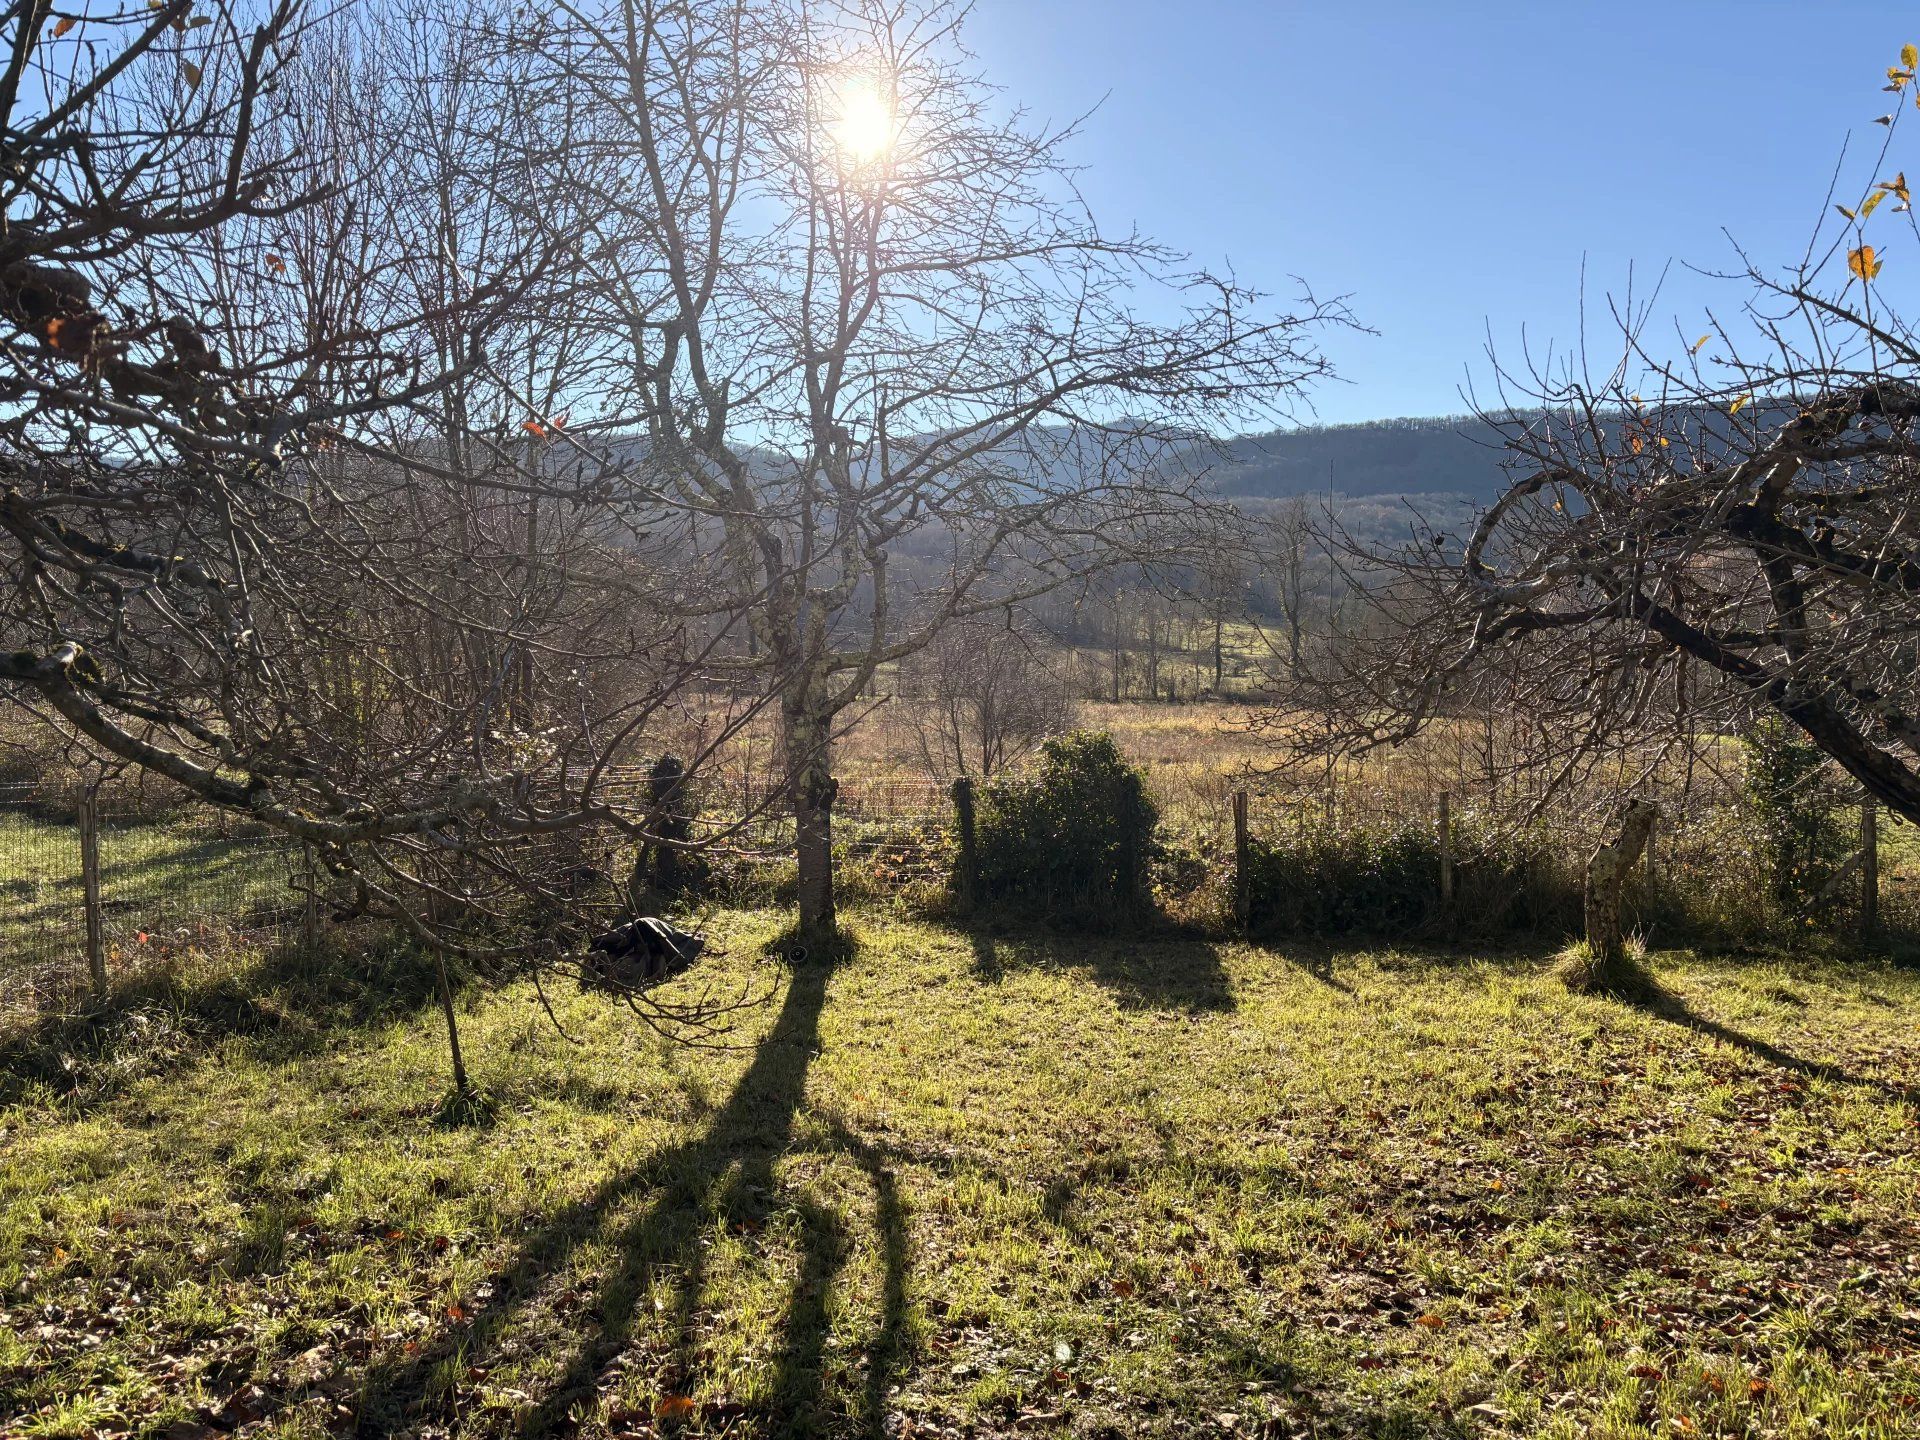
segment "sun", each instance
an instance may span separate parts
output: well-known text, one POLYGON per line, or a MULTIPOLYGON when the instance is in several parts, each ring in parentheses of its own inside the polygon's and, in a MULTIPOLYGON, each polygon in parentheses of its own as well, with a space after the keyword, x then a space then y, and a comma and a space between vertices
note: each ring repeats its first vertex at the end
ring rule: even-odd
POLYGON ((839 115, 830 128, 833 138, 842 151, 857 162, 864 163, 879 159, 892 149, 897 135, 897 125, 891 104, 874 84, 862 80, 849 85, 839 94, 839 115))

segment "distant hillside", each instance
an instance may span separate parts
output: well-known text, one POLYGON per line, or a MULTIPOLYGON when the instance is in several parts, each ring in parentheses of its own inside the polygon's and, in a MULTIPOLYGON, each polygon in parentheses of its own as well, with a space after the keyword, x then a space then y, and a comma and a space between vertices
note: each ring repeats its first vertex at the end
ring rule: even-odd
POLYGON ((1502 485, 1500 438, 1491 426, 1470 416, 1388 420, 1242 436, 1229 442, 1227 457, 1212 468, 1210 483, 1223 496, 1247 500, 1276 499, 1300 495, 1380 502, 1400 497, 1436 497, 1464 507, 1490 502, 1502 485))

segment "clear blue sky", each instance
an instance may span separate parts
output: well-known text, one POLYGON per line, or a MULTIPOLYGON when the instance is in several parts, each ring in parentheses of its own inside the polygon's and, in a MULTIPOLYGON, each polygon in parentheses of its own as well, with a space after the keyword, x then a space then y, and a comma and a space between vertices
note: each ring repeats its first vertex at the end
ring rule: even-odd
MULTIPOLYGON (((1641 291, 1669 260, 1723 268, 1734 260, 1723 226, 1763 264, 1791 262, 1804 248, 1842 144, 1851 131, 1855 156, 1877 148, 1883 133, 1871 121, 1896 99, 1878 91, 1903 42, 1920 40, 1920 5, 1621 0, 1617 3, 1397 3, 1393 0, 979 0, 967 34, 990 78, 1041 116, 1061 120, 1097 105, 1077 153, 1089 168, 1082 185, 1107 229, 1137 222, 1145 232, 1272 289, 1297 273, 1323 294, 1344 294, 1377 336, 1334 337, 1329 347, 1348 383, 1321 387, 1314 399, 1323 421, 1458 411, 1464 375, 1485 376, 1488 328, 1503 354, 1517 353, 1523 325, 1532 344, 1575 336, 1583 259, 1591 316, 1603 292, 1624 289, 1631 264, 1641 291)), ((1737 293, 1674 266, 1659 301, 1692 337, 1709 303, 1731 311, 1737 293)), ((1920 128, 1909 117, 1902 134, 1920 152, 1920 128)))

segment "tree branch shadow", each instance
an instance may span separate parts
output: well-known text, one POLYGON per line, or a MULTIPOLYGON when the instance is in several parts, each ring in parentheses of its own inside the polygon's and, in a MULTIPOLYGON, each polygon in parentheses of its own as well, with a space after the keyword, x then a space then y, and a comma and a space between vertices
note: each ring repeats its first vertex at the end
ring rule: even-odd
MULTIPOLYGON (((370 1377, 357 1418, 360 1434, 387 1434, 402 1423, 454 1419, 456 1385, 448 1377, 489 1354, 519 1315, 565 1275, 567 1261, 580 1247, 605 1234, 607 1215, 631 1197, 658 1190, 611 1238, 618 1259, 596 1282, 595 1303, 582 1311, 584 1331, 517 1427, 528 1438, 572 1429, 572 1415, 604 1388, 611 1368, 634 1342, 643 1305, 663 1279, 673 1292, 663 1315, 671 1356, 657 1376, 660 1389, 682 1403, 698 1388, 704 1366, 698 1333, 708 1276, 707 1230, 716 1223, 741 1233, 759 1233, 780 1213, 796 1220, 801 1255, 787 1294, 765 1417, 782 1433, 811 1421, 825 1400, 829 1300, 851 1248, 846 1222, 837 1211, 789 1190, 776 1173, 782 1157, 793 1150, 832 966, 815 963, 796 968, 773 1026, 728 1098, 699 1136, 649 1157, 556 1216, 492 1280, 491 1297, 459 1328, 448 1328, 399 1366, 370 1377)), ((884 1270, 879 1321, 868 1346, 861 1422, 876 1436, 883 1425, 885 1396, 904 1351, 909 1255, 903 1210, 891 1168, 892 1155, 828 1115, 822 1122, 822 1149, 849 1155, 871 1183, 884 1270)))
POLYGON ((1823 1079, 1872 1092, 1889 1103, 1905 1103, 1920 1099, 1920 1087, 1894 1084, 1850 1071, 1843 1066, 1805 1058, 1757 1036, 1741 1031, 1693 1008, 1681 994, 1662 983, 1651 971, 1641 967, 1636 970, 1629 981, 1608 991, 1613 998, 1648 1015, 1738 1049, 1777 1068, 1809 1078, 1823 1079))

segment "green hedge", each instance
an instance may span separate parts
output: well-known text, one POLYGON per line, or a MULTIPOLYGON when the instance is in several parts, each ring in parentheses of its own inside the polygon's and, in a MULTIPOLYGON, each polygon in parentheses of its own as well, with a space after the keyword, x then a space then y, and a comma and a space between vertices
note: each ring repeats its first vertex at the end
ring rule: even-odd
POLYGON ((1078 731, 1046 742, 1033 777, 992 781, 982 789, 976 825, 980 900, 1015 902, 1089 918, 1136 912, 1147 904, 1147 870, 1157 849, 1158 809, 1147 795, 1142 774, 1125 760, 1109 734, 1078 731))
POLYGON ((1253 838, 1249 856, 1250 926, 1256 933, 1318 935, 1366 934, 1392 936, 1444 929, 1466 935, 1562 931, 1579 925, 1582 887, 1579 864, 1557 854, 1545 836, 1531 831, 1496 833, 1468 822, 1455 825, 1454 905, 1444 914, 1439 899, 1441 860, 1437 832, 1430 823, 1405 822, 1339 830, 1313 825, 1296 834, 1253 838))

